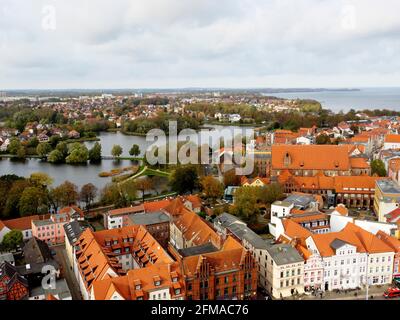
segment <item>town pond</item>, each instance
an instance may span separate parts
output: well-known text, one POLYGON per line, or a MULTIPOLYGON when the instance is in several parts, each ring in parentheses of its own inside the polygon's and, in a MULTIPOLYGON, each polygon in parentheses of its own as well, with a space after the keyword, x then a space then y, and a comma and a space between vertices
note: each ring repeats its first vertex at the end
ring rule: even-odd
MULTIPOLYGON (((132 166, 133 162, 129 160, 104 160, 98 164, 77 165, 57 164, 53 164, 42 161, 38 159, 27 159, 23 161, 4 158, 0 160, 0 175, 13 174, 20 176, 28 177, 34 172, 42 172, 46 173, 54 179, 53 185, 56 186, 68 180, 80 187, 87 183, 92 183, 99 189, 103 188, 107 183, 111 182, 111 178, 103 178, 99 177, 99 173, 125 167, 132 166)), ((102 152, 103 156, 110 156, 113 145, 118 144, 123 148, 123 156, 129 157, 129 151, 133 144, 139 145, 142 155, 144 154, 146 150, 153 142, 148 142, 145 137, 140 136, 126 135, 119 132, 111 133, 105 132, 98 135, 102 148, 102 152)), ((214 129, 197 132, 197 137, 202 143, 206 142, 208 137, 212 137, 212 141, 216 141, 224 135, 224 130, 229 130, 232 132, 238 130, 247 130, 242 132, 249 135, 252 131, 250 127, 243 128, 232 126, 208 126, 214 129)), ((87 147, 91 148, 95 142, 85 142, 87 147)))

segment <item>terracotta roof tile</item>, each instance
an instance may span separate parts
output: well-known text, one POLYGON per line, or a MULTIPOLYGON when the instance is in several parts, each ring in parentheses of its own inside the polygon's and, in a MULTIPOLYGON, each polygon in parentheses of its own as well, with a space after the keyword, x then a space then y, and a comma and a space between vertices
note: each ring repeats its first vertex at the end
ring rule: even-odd
POLYGON ((27 230, 32 228, 31 225, 32 225, 31 222, 35 220, 41 220, 39 215, 32 215, 34 216, 29 216, 15 219, 3 221, 4 225, 8 227, 9 229, 14 230, 27 230))
POLYGON ((272 168, 276 170, 290 169, 317 170, 341 170, 346 171, 350 169, 350 163, 348 153, 348 147, 344 145, 335 146, 315 145, 302 146, 298 145, 272 145, 272 168), (287 155, 291 159, 289 164, 285 166, 285 159, 287 155), (332 155, 336 155, 333 158, 332 155))
POLYGON ((385 136, 385 143, 400 143, 400 135, 390 134, 385 136))

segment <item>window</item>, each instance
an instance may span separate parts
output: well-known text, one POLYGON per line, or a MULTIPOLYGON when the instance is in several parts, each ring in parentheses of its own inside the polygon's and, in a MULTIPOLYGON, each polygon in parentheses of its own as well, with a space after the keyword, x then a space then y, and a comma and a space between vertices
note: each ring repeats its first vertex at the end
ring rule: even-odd
POLYGON ((226 276, 224 280, 224 283, 227 284, 229 283, 229 278, 226 276))
POLYGON ((177 295, 181 293, 181 289, 175 289, 175 294, 177 295))

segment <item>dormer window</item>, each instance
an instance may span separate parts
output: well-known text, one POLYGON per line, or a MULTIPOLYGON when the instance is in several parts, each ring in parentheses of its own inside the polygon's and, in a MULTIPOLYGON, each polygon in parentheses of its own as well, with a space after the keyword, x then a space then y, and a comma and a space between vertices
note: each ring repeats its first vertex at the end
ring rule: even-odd
POLYGON ((141 281, 139 280, 134 280, 135 290, 141 290, 142 286, 141 285, 141 281))
POLYGON ((161 284, 161 280, 159 276, 155 276, 153 277, 154 285, 156 286, 160 286, 161 284))
POLYGON ((336 160, 334 164, 337 169, 339 166, 339 162, 337 161, 336 160))
POLYGON ((179 278, 175 277, 171 279, 173 280, 172 281, 175 283, 179 280, 177 279, 179 278))
POLYGON ((289 167, 291 164, 291 158, 289 154, 290 153, 286 153, 285 157, 284 158, 284 165, 285 167, 289 167))

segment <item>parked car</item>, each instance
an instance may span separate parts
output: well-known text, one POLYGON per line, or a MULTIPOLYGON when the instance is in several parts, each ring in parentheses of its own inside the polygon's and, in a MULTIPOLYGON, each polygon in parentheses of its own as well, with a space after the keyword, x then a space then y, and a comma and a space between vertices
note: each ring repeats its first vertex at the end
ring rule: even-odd
POLYGON ((400 288, 396 287, 392 287, 388 289, 383 293, 384 298, 388 299, 392 298, 396 298, 400 297, 400 288))

